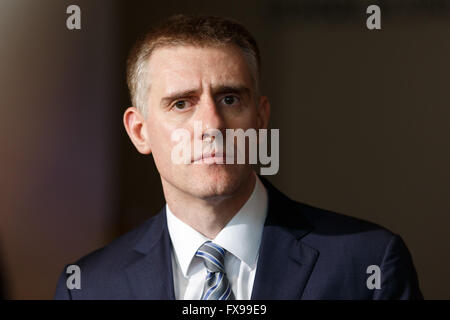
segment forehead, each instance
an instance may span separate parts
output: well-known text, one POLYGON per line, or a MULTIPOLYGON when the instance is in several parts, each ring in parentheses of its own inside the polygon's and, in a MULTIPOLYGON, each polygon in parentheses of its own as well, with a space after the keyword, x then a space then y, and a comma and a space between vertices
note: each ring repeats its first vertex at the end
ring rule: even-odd
POLYGON ((250 73, 250 69, 244 56, 240 49, 234 46, 223 46, 219 47, 207 46, 203 47, 193 46, 180 46, 161 47, 155 50, 152 54, 147 65, 148 71, 147 76, 147 80, 150 85, 150 92, 168 92, 183 89, 191 88, 205 84, 213 86, 216 85, 245 85, 250 88, 252 80, 250 73))

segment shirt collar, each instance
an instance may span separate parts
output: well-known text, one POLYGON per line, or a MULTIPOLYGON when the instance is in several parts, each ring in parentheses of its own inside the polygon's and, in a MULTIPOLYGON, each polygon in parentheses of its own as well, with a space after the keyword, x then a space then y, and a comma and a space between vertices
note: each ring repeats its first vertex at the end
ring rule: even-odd
POLYGON ((176 257, 184 276, 187 277, 190 264, 198 249, 206 240, 212 240, 235 256, 246 264, 251 268, 255 267, 259 249, 265 219, 267 215, 268 199, 266 189, 256 174, 256 181, 254 189, 251 195, 247 201, 237 213, 219 233, 215 239, 209 239, 176 217, 171 211, 167 203, 166 210, 168 228, 174 249, 176 257))

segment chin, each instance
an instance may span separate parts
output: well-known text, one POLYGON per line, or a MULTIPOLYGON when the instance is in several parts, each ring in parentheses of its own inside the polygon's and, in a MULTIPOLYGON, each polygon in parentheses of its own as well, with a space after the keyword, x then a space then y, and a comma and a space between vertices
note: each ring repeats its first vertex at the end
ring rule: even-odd
POLYGON ((252 170, 242 165, 214 165, 204 166, 202 165, 197 168, 194 168, 195 173, 193 172, 188 181, 188 184, 191 189, 190 193, 197 197, 205 199, 207 198, 224 197, 229 197, 234 195, 240 191, 242 187, 249 179, 251 171, 252 170))

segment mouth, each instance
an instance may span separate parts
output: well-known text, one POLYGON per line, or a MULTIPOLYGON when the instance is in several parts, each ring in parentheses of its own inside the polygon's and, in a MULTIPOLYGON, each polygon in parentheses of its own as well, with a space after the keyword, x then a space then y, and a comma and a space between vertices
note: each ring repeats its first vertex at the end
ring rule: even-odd
POLYGON ((214 152, 213 150, 213 152, 196 157, 192 162, 194 164, 226 164, 226 160, 227 158, 225 154, 221 152, 214 152))

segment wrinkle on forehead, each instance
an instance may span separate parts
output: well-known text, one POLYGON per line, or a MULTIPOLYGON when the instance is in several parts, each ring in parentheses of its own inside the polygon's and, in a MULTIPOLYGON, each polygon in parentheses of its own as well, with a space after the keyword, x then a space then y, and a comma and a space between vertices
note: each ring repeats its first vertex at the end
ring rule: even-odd
POLYGON ((200 89, 205 86, 234 85, 246 85, 251 87, 252 79, 250 74, 250 70, 245 59, 239 49, 231 46, 223 47, 205 47, 183 46, 178 46, 174 47, 165 47, 157 49, 152 55, 148 64, 147 83, 152 82, 152 89, 158 94, 169 94, 175 91, 190 89, 200 89))

